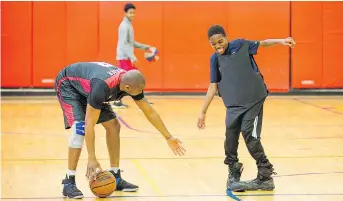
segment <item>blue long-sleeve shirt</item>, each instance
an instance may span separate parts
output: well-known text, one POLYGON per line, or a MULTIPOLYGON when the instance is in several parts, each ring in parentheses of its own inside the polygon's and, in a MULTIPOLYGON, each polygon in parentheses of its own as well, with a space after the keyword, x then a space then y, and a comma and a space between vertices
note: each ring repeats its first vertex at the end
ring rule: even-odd
POLYGON ((134 40, 134 31, 130 20, 126 17, 124 17, 124 18, 120 25, 118 29, 118 37, 117 50, 117 54, 116 59, 119 60, 125 60, 129 59, 133 61, 137 60, 134 54, 134 48, 144 49, 148 49, 150 47, 147 45, 139 43, 134 40))

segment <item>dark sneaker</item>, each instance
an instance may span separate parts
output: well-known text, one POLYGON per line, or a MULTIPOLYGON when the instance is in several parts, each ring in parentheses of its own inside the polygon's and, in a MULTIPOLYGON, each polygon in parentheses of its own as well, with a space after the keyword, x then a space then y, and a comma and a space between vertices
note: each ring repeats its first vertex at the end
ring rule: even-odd
POLYGON ((63 196, 66 197, 74 199, 79 199, 83 198, 83 195, 81 191, 76 187, 75 176, 69 176, 69 179, 67 175, 66 174, 66 178, 62 181, 63 186, 64 184, 63 191, 63 196))
POLYGON ((233 191, 231 187, 232 184, 236 182, 239 182, 244 168, 242 163, 237 162, 232 165, 229 165, 229 174, 227 180, 227 182, 226 186, 228 190, 229 189, 233 191))
POLYGON ((121 102, 123 101, 116 101, 113 103, 113 107, 115 108, 119 108, 123 109, 128 107, 129 106, 123 103, 121 102))
POLYGON ((121 178, 121 174, 119 169, 117 173, 114 173, 114 171, 109 171, 115 176, 116 180, 116 191, 131 192, 136 192, 139 188, 139 187, 135 185, 128 182, 121 178))
POLYGON ((244 181, 232 183, 230 186, 233 192, 234 191, 253 191, 260 190, 267 191, 271 191, 275 189, 274 181, 272 177, 263 177, 262 175, 258 175, 256 179, 249 181, 244 181))

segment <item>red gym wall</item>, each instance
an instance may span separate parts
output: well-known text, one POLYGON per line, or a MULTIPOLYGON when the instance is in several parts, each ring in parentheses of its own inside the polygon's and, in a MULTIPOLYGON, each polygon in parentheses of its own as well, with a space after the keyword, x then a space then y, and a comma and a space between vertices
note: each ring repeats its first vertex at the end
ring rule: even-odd
MULTIPOLYGON (((147 78, 147 90, 172 91, 204 91, 209 83, 209 60, 212 50, 207 39, 207 28, 213 24, 221 24, 227 29, 230 40, 237 38, 244 38, 254 40, 261 40, 269 38, 284 38, 290 35, 297 41, 296 47, 290 51, 287 47, 278 46, 267 48, 260 48, 256 59, 268 85, 271 91, 287 91, 291 88, 343 88, 343 2, 181 2, 135 2, 137 9, 137 15, 134 23, 135 39, 140 42, 153 45, 159 49, 161 60, 155 63, 149 63, 143 59, 143 51, 135 50, 138 57, 139 67, 147 78)), ((40 87, 49 88, 54 86, 52 82, 59 70, 68 64, 79 61, 104 61, 115 64, 117 37, 117 28, 123 17, 123 6, 126 2, 1 2, 2 27, 1 44, 2 69, 1 82, 1 87, 40 87)))

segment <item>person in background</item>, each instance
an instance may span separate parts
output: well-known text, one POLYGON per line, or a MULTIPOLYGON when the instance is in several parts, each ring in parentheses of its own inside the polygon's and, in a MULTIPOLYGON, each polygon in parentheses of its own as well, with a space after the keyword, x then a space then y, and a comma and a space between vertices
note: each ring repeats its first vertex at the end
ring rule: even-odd
MULTIPOLYGON (((144 50, 148 50, 151 46, 144 44, 142 44, 134 40, 134 30, 132 26, 132 21, 134 20, 135 16, 136 7, 131 3, 127 3, 124 7, 125 16, 118 29, 118 33, 117 54, 116 58, 118 61, 118 66, 123 69, 127 71, 134 70, 139 70, 136 66, 137 60, 136 56, 134 54, 134 48, 136 48, 144 50)), ((126 108, 129 106, 120 101, 114 102, 114 107, 119 108, 126 108)))

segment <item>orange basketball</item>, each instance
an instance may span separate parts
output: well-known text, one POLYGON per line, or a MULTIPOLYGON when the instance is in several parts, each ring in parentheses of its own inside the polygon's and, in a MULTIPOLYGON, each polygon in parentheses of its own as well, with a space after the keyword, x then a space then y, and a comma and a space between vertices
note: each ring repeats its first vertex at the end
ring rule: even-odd
POLYGON ((89 184, 91 190, 94 195, 100 198, 104 198, 109 196, 115 191, 116 185, 116 180, 114 176, 111 172, 107 171, 105 171, 97 173, 96 178, 96 180, 90 181, 89 184))

